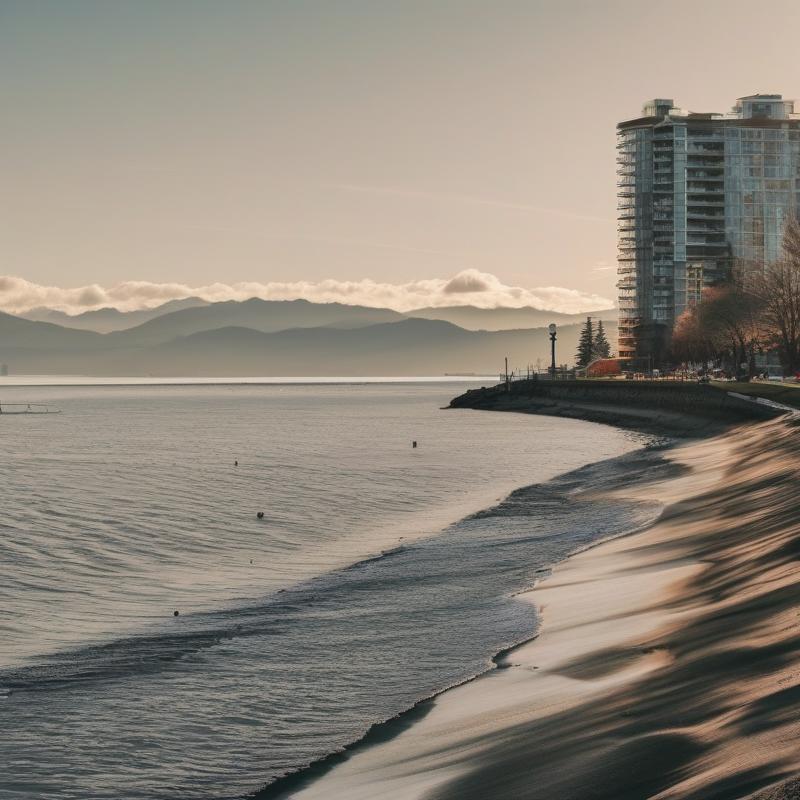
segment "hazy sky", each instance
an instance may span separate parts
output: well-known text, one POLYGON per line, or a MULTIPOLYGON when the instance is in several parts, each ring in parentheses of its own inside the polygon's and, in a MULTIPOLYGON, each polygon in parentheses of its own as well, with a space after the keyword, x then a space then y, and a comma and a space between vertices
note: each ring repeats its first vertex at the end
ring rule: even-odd
POLYGON ((544 302, 576 311, 583 294, 615 298, 615 122, 637 116, 644 99, 665 96, 692 110, 728 111, 736 97, 762 91, 800 98, 799 5, 796 1, 610 2, 484 0, 294 0, 288 1, 120 0, 0 0, 0 160, 0 274, 26 279, 11 288, 109 286, 125 281, 186 285, 353 282, 356 300, 366 278, 390 292, 432 281, 440 294, 448 279, 465 269, 496 276, 498 287, 559 287, 544 302))

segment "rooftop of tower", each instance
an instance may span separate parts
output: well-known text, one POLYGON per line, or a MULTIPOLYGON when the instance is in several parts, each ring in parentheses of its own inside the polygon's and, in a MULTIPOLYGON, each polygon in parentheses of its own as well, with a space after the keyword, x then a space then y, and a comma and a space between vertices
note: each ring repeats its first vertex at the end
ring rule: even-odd
POLYGON ((646 101, 643 105, 641 115, 637 118, 621 122, 620 126, 642 123, 646 120, 674 118, 684 118, 698 120, 752 120, 756 121, 769 120, 775 122, 783 120, 800 121, 800 114, 795 113, 795 101, 786 99, 780 94, 759 94, 738 97, 731 111, 725 114, 717 112, 692 112, 675 106, 673 98, 657 98, 646 101))

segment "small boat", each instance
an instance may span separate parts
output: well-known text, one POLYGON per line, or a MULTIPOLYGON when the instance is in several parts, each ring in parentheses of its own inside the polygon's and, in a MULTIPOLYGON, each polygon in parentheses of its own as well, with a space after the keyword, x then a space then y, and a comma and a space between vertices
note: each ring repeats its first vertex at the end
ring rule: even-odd
POLYGON ((61 413, 61 410, 44 404, 26 403, 0 403, 0 415, 43 414, 56 414, 61 413))

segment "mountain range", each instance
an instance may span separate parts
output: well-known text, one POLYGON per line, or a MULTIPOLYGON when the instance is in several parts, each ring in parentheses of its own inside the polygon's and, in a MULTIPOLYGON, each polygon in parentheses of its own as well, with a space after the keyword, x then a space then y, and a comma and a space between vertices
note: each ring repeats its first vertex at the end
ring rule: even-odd
MULTIPOLYGON (((73 374, 115 376, 296 376, 441 375, 445 373, 499 374, 507 356, 510 368, 526 368, 530 365, 548 366, 550 359, 549 335, 543 324, 503 330, 470 330, 447 320, 409 316, 390 310, 338 304, 316 304, 305 300, 271 301, 255 299, 239 302, 185 304, 148 319, 132 327, 103 333, 0 313, 0 362, 8 364, 12 374, 73 374)), ((572 363, 583 315, 558 315, 533 309, 493 309, 494 315, 467 306, 444 310, 465 323, 489 325, 517 321, 519 312, 534 312, 558 323, 558 363, 572 363)), ((616 326, 611 320, 605 324, 613 340, 616 326)), ((431 314, 441 309, 421 309, 431 314)))
MULTIPOLYGON (((471 306, 425 307, 402 313, 386 309, 344 305, 336 303, 316 304, 305 300, 285 301, 265 301, 254 298, 248 301, 211 303, 196 297, 170 301, 154 308, 123 312, 113 308, 103 308, 74 315, 48 308, 36 308, 18 315, 30 320, 48 322, 67 327, 106 333, 129 329, 176 311, 213 305, 213 310, 204 314, 198 311, 193 319, 233 325, 240 324, 264 331, 285 329, 291 327, 312 327, 333 324, 336 320, 348 326, 358 319, 368 323, 395 321, 405 318, 443 319, 467 330, 497 330, 544 327, 553 322, 566 325, 584 322, 586 314, 566 314, 529 307, 488 309, 471 306)), ((616 322, 617 310, 612 308, 590 314, 593 318, 616 322)))
POLYGON ((42 307, 32 309, 19 315, 28 320, 54 323, 64 327, 82 329, 105 333, 132 327, 168 313, 186 308, 208 305, 207 301, 194 297, 169 301, 157 307, 124 312, 112 307, 102 308, 71 315, 59 310, 42 307))

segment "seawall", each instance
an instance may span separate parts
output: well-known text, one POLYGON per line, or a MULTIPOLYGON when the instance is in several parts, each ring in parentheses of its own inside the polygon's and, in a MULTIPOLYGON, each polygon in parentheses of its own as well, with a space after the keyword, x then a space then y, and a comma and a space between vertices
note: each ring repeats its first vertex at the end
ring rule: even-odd
POLYGON ((717 387, 685 382, 634 382, 615 380, 524 380, 471 390, 451 400, 450 407, 530 413, 576 418, 618 426, 667 434, 686 436, 706 435, 728 426, 750 421, 763 421, 787 414, 787 410, 778 406, 734 395, 717 387))

